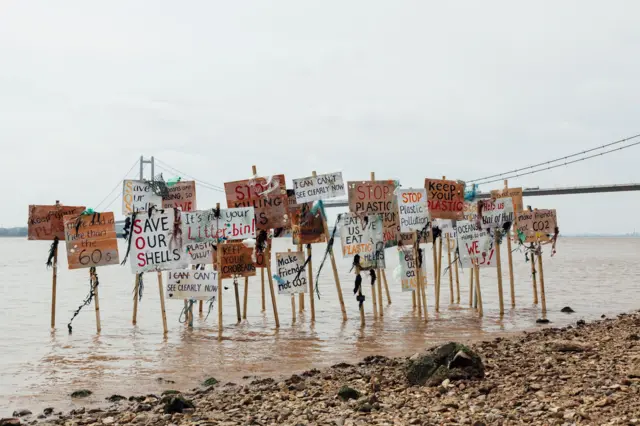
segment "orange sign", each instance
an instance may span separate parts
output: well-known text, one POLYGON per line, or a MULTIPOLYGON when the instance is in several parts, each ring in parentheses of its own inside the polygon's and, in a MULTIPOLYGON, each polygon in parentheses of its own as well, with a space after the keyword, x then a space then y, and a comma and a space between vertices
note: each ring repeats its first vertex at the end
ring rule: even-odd
POLYGON ((556 209, 551 209, 549 210, 537 210, 520 212, 517 216, 518 218, 516 225, 516 229, 515 238, 518 238, 518 233, 522 233, 526 237, 525 242, 529 243, 541 241, 545 242, 550 240, 550 235, 553 235, 557 226, 556 209))
POLYGON ((111 211, 107 213, 96 213, 89 215, 68 215, 64 217, 65 237, 69 269, 75 269, 120 264, 119 258, 114 215, 111 211))
POLYGON ((255 207, 256 229, 266 230, 289 227, 288 209, 287 205, 288 203, 285 180, 285 176, 281 174, 266 178, 260 177, 254 179, 224 183, 225 191, 228 207, 255 207))
POLYGON ((288 206, 291 222, 292 239, 294 245, 303 244, 309 244, 325 242, 323 218, 319 208, 314 215, 311 211, 314 202, 299 204, 295 204, 295 194, 293 190, 288 190, 289 202, 288 206))
POLYGON ((383 236, 386 247, 392 247, 398 244, 400 229, 400 224, 397 198, 394 193, 396 186, 396 182, 392 180, 385 181, 370 181, 348 182, 348 192, 349 208, 352 213, 372 215, 381 215, 383 220, 383 236))
MULTIPOLYGON (((248 277, 256 275, 256 267, 252 259, 253 248, 249 248, 240 242, 229 242, 218 245, 218 249, 222 249, 221 260, 222 266, 221 271, 222 275, 222 279, 226 279, 234 277, 248 277)), ((214 269, 218 271, 217 258, 217 254, 214 249, 213 256, 215 256, 214 269)))
POLYGON ((428 208, 432 219, 449 219, 458 220, 463 218, 464 202, 464 186, 452 180, 430 179, 428 177, 425 181, 425 187, 427 191, 427 198, 428 208))
POLYGON ((62 241, 65 237, 65 230, 63 221, 64 215, 78 215, 86 209, 84 206, 66 206, 58 205, 29 205, 28 232, 28 240, 52 240, 56 237, 62 241))
POLYGON ((522 188, 506 188, 502 190, 491 190, 491 198, 495 199, 500 198, 511 197, 513 202, 514 210, 516 214, 524 210, 523 199, 523 192, 522 188))

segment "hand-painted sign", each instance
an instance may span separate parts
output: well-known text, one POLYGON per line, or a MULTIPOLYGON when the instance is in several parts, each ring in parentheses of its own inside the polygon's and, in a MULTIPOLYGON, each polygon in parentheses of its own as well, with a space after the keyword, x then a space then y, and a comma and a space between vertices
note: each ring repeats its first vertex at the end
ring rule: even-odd
POLYGON ((254 210, 251 206, 244 208, 238 208, 220 209, 218 214, 217 209, 181 213, 182 232, 186 242, 212 242, 217 243, 218 239, 227 240, 239 240, 256 237, 256 232, 254 210))
POLYGON ((302 203, 328 199, 344 196, 345 192, 344 185, 341 172, 327 174, 314 176, 293 180, 296 202, 301 204, 302 203))
POLYGON ((513 202, 514 212, 517 213, 524 211, 523 200, 523 188, 506 188, 502 190, 491 190, 491 196, 493 199, 511 197, 513 202))
POLYGON ((443 237, 456 238, 456 232, 453 220, 447 219, 433 219, 433 225, 438 227, 441 232, 443 237))
POLYGON ((94 213, 90 215, 68 215, 64 217, 65 236, 68 262, 69 269, 75 269, 120 264, 118 250, 114 215, 111 211, 106 213, 94 213))
POLYGON ((456 223, 456 229, 458 241, 460 260, 463 268, 472 268, 476 263, 481 267, 494 267, 495 265, 493 241, 488 232, 480 227, 477 222, 463 220, 456 223))
POLYGON ((482 200, 478 201, 481 207, 481 226, 485 229, 501 228, 507 223, 512 224, 514 221, 514 213, 513 209, 514 204, 511 198, 508 197, 502 198, 487 200, 482 200))
POLYGON ((214 243, 210 242, 188 242, 184 241, 185 251, 190 265, 205 264, 213 264, 213 257, 212 257, 215 252, 214 247, 214 243))
POLYGON ((427 207, 426 191, 423 187, 419 189, 397 189, 397 199, 399 211, 400 231, 404 233, 414 231, 430 230, 431 225, 430 218, 427 207))
POLYGON ((225 190, 228 206, 233 208, 242 207, 255 207, 256 225, 258 229, 267 231, 272 229, 289 227, 289 221, 287 204, 288 202, 284 175, 280 174, 266 178, 260 177, 253 179, 225 183, 225 190))
POLYGON ((189 262, 183 246, 180 224, 180 210, 153 211, 151 216, 146 212, 138 212, 132 225, 131 237, 130 261, 132 272, 136 273, 174 269, 183 269, 188 267, 189 262))
POLYGON ((63 221, 64 216, 69 215, 80 215, 86 208, 83 206, 44 205, 43 205, 29 205, 28 228, 28 240, 54 240, 56 236, 60 241, 65 239, 65 229, 63 221))
POLYGON ((295 195, 293 190, 287 190, 289 199, 288 205, 291 222, 291 228, 293 243, 294 245, 301 244, 309 244, 318 243, 326 241, 324 233, 324 224, 321 209, 318 208, 314 213, 313 208, 313 202, 298 204, 295 201, 295 195))
POLYGON ((518 219, 516 227, 516 238, 521 232, 526 237, 525 242, 530 243, 540 241, 544 242, 550 240, 550 235, 553 235, 557 226, 556 209, 546 210, 525 211, 518 214, 518 219))
POLYGON ((307 293, 307 281, 306 274, 304 270, 305 257, 304 252, 283 252, 281 253, 276 253, 277 269, 277 274, 274 278, 278 286, 278 294, 286 294, 307 293))
POLYGON ((195 181, 180 181, 171 186, 168 186, 168 195, 162 200, 163 208, 179 208, 184 212, 191 212, 196 210, 196 188, 195 181))
POLYGON ((199 300, 215 301, 218 290, 218 286, 217 271, 207 270, 193 270, 186 269, 182 270, 169 270, 167 273, 166 298, 171 299, 182 300, 186 299, 199 300))
POLYGON ((475 221, 477 220, 478 214, 478 207, 477 202, 465 202, 464 205, 463 216, 464 220, 475 221))
POLYGON ((394 192, 397 185, 396 181, 391 180, 387 181, 374 181, 348 182, 348 195, 350 212, 359 214, 376 215, 382 215, 382 219, 384 227, 383 232, 385 247, 392 247, 397 245, 399 237, 400 227, 397 198, 394 192))
POLYGON ((382 217, 379 215, 359 216, 352 213, 342 215, 340 226, 340 233, 343 257, 350 258, 354 257, 356 254, 360 256, 360 265, 362 270, 385 268, 384 246, 382 217))
MULTIPOLYGON (((406 248, 398 250, 399 259, 401 287, 403 292, 408 291, 417 290, 418 278, 418 266, 415 260, 415 251, 411 248, 406 248)), ((425 277, 424 260, 424 253, 422 253, 422 273, 425 277)))
POLYGON ((151 206, 159 208, 163 205, 161 196, 154 193, 149 183, 141 180, 123 180, 123 214, 126 216, 135 212, 148 211, 151 206))
POLYGON ((425 187, 427 191, 428 208, 432 218, 447 219, 453 219, 455 220, 462 219, 464 207, 464 189, 463 185, 452 180, 428 179, 425 179, 425 187))
MULTIPOLYGON (((221 250, 221 261, 222 265, 221 270, 223 280, 224 279, 235 277, 248 277, 256 275, 256 269, 253 258, 253 248, 246 247, 242 242, 235 241, 217 245, 221 250)), ((217 265, 214 265, 216 269, 217 271, 217 265)), ((217 256, 215 252, 213 256, 217 256)))

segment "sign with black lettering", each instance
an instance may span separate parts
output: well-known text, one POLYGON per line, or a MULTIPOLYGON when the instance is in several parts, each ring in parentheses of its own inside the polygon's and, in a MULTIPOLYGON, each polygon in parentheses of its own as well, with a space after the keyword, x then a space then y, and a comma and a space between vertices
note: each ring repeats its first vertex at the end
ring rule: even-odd
POLYGON ((240 240, 256 237, 256 229, 254 211, 253 207, 242 207, 244 208, 215 209, 181 213, 182 233, 187 243, 196 242, 211 242, 216 243, 220 240, 240 240))
POLYGON ((455 220, 462 219, 464 207, 464 186, 452 180, 430 179, 428 177, 425 181, 425 187, 427 191, 428 208, 432 218, 451 219, 455 220))
POLYGON ((289 226, 289 220, 287 204, 288 202, 285 180, 285 176, 281 174, 268 177, 258 177, 254 179, 224 183, 226 197, 228 206, 233 208, 242 207, 255 207, 256 225, 257 229, 269 231, 270 229, 285 228, 289 226))
POLYGON ((69 215, 79 215, 87 208, 83 206, 64 206, 59 204, 57 205, 30 205, 28 219, 28 240, 54 240, 56 237, 62 241, 65 237, 64 216, 69 215))
POLYGON ((426 191, 423 187, 418 189, 398 189, 397 194, 400 223, 400 230, 402 233, 416 231, 430 231, 431 226, 430 219, 427 207, 427 202, 426 191))
POLYGON ((184 250, 179 220, 180 214, 179 210, 153 211, 151 216, 146 212, 139 212, 136 216, 132 226, 130 258, 130 264, 133 273, 137 273, 153 271, 160 271, 172 269, 183 269, 188 267, 188 259, 184 250))
POLYGON ((384 225, 383 234, 385 247, 392 247, 397 246, 400 232, 400 226, 397 197, 394 192, 399 183, 396 181, 388 180, 386 181, 374 181, 348 182, 348 195, 350 212, 364 215, 382 215, 383 227, 384 225))
MULTIPOLYGON (((248 277, 256 275, 256 269, 253 258, 253 248, 247 247, 240 241, 230 241, 217 247, 222 250, 221 257, 222 268, 221 266, 222 279, 225 279, 235 277, 248 277)), ((215 265, 216 269, 217 271, 217 265, 215 265)))
POLYGON ((88 215, 69 215, 64 217, 65 235, 68 263, 69 269, 86 268, 109 265, 115 265, 120 263, 118 251, 114 214, 110 212, 105 213, 95 213, 88 215))
POLYGON ((306 274, 304 270, 305 257, 304 252, 283 252, 281 253, 276 253, 277 269, 277 274, 273 276, 278 286, 278 294, 286 294, 307 293, 307 281, 306 274))
POLYGON ((516 227, 516 237, 520 234, 524 234, 526 243, 537 242, 539 241, 544 242, 549 241, 551 237, 555 232, 555 228, 557 227, 556 210, 554 208, 549 210, 541 210, 525 211, 518 214, 518 219, 516 227))
POLYGON ((458 242, 460 260, 463 268, 472 268, 476 263, 482 268, 495 266, 493 240, 488 232, 484 229, 476 222, 462 220, 456 222, 456 230, 458 242))
POLYGON ((362 270, 375 269, 381 269, 385 268, 384 246, 382 217, 378 215, 361 216, 352 213, 342 215, 340 225, 340 234, 343 258, 353 258, 356 254, 360 256, 360 265, 362 270))
POLYGON ((513 224, 515 216, 513 209, 514 204, 511 198, 507 197, 506 198, 502 198, 487 200, 479 200, 478 203, 481 204, 481 224, 484 229, 502 228, 506 223, 513 224))
POLYGON ((181 181, 169 186, 167 184, 168 195, 163 198, 163 208, 178 208, 184 212, 189 212, 197 210, 196 205, 196 188, 195 181, 181 181))
POLYGON ((341 172, 319 175, 293 180, 296 201, 301 204, 302 203, 328 199, 344 196, 345 192, 344 185, 341 172))
POLYGON ((166 295, 167 299, 185 300, 185 299, 198 300, 215 301, 218 290, 218 284, 217 271, 207 270, 171 270, 167 271, 166 295))
POLYGON ((127 216, 135 212, 148 211, 151 206, 159 208, 162 206, 162 197, 154 193, 149 183, 141 180, 123 180, 123 215, 127 216))
MULTIPOLYGON (((401 287, 403 292, 417 290, 418 276, 418 266, 415 260, 415 251, 410 247, 405 247, 405 248, 398 250, 399 259, 400 275, 401 287)), ((422 273, 424 277, 426 272, 425 268, 424 252, 422 252, 422 273)))
POLYGON ((214 247, 214 243, 210 242, 185 242, 185 251, 190 265, 205 264, 213 264, 214 247))

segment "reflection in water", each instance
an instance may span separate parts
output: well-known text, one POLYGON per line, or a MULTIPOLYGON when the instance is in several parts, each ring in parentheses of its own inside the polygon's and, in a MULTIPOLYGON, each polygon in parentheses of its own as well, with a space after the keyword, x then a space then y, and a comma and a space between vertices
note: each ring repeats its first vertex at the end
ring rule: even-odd
MULTIPOLYGON (((268 290, 266 312, 261 312, 260 276, 250 279, 247 321, 236 323, 233 285, 223 292, 225 330, 223 341, 217 340, 217 305, 207 319, 196 312, 193 330, 178 322, 183 302, 166 301, 169 335, 163 336, 156 277, 148 273, 144 297, 139 306, 137 327, 131 325, 133 277, 128 267, 115 266, 99 268, 102 333, 96 336, 93 306, 86 307, 75 321, 73 335, 66 333, 66 322, 87 293, 86 271, 68 271, 62 255, 58 281, 57 331, 49 331, 51 273, 42 266, 49 244, 18 239, 0 239, 3 291, 0 327, 0 407, 7 413, 18 407, 35 410, 50 405, 62 410, 74 408, 68 394, 83 387, 92 390, 95 395, 81 403, 103 403, 105 397, 115 393, 126 395, 158 393, 165 389, 190 389, 212 376, 224 381, 242 382, 245 376, 277 376, 342 362, 353 362, 373 353, 394 356, 410 355, 429 345, 450 340, 488 339, 492 333, 506 333, 532 328, 540 314, 539 308, 532 305, 530 270, 522 254, 514 253, 517 308, 511 310, 506 259, 502 269, 506 312, 502 319, 499 315, 495 269, 480 271, 485 315, 481 320, 468 306, 468 271, 460 271, 461 304, 449 306, 448 274, 442 278, 441 313, 434 313, 433 267, 429 262, 427 290, 429 321, 420 320, 411 308, 411 293, 401 293, 399 284, 392 282, 396 256, 390 256, 387 272, 393 303, 384 307, 384 320, 373 320, 370 285, 365 285, 366 329, 360 329, 358 305, 352 293, 353 283, 349 260, 337 259, 349 321, 343 323, 331 271, 325 268, 319 282, 321 299, 316 301, 316 323, 310 324, 309 302, 304 313, 296 313, 296 322, 292 325, 289 296, 277 298, 281 328, 276 330, 268 290)), ((554 326, 561 326, 581 318, 590 319, 634 309, 640 292, 637 282, 640 269, 634 257, 640 248, 639 239, 621 239, 561 238, 557 257, 544 257, 548 316, 554 326), (560 308, 569 305, 578 313, 572 315, 560 314, 560 308)), ((289 240, 276 240, 274 251, 287 251, 289 240)), ((324 245, 313 246, 316 253, 324 252, 324 245)))

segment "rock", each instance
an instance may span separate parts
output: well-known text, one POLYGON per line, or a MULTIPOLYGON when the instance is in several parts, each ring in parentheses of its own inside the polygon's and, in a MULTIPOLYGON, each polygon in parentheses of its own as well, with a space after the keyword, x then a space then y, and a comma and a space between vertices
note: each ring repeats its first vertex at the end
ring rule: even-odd
POLYGON ((583 352, 587 350, 587 347, 583 344, 577 342, 571 341, 553 341, 547 344, 550 350, 558 352, 583 352))
POLYGON ((545 318, 539 318, 541 319, 537 319, 536 322, 538 324, 546 324, 550 323, 550 320, 549 320, 545 318))
POLYGON ((356 390, 345 385, 341 387, 337 394, 340 399, 344 401, 347 401, 351 399, 357 400, 361 396, 360 392, 356 390))
POLYGON ((24 417, 29 416, 33 413, 31 411, 26 409, 21 409, 23 410, 18 410, 13 412, 13 417, 24 417))
POLYGON ((152 406, 148 404, 140 404, 134 409, 135 413, 147 412, 152 410, 152 406))
POLYGON ((634 341, 636 341, 640 340, 640 336, 637 334, 632 334, 628 336, 627 340, 634 341))
POLYGON ((126 397, 119 395, 115 394, 109 397, 105 399, 108 401, 114 403, 116 403, 127 399, 126 397))
POLYGON ((92 391, 84 389, 82 390, 74 391, 70 396, 73 398, 85 398, 91 395, 92 395, 92 391))
POLYGON ((195 409, 195 405, 190 401, 179 395, 171 398, 165 405, 163 410, 165 414, 182 413, 185 408, 191 408, 195 409))
POLYGON ((339 363, 332 366, 331 368, 338 369, 346 369, 354 367, 350 364, 342 362, 343 363, 339 363))
POLYGON ((640 378, 640 366, 637 366, 627 373, 627 377, 630 378, 640 378))
MULTIPOLYGON (((217 385, 219 382, 218 380, 212 377, 208 377, 202 384, 203 386, 208 387, 217 385)), ((273 380, 272 378, 271 380, 273 380)))
POLYGON ((405 372, 405 376, 410 385, 423 385, 427 383, 431 386, 436 386, 442 383, 445 379, 454 380, 464 380, 484 378, 484 366, 479 356, 469 348, 458 343, 452 342, 438 347, 433 348, 413 361, 409 361, 405 372))
POLYGON ((43 413, 45 416, 49 416, 53 414, 54 410, 54 408, 53 407, 49 407, 44 409, 43 413))
POLYGON ((571 307, 567 306, 561 309, 562 314, 563 313, 575 313, 575 312, 571 307))
POLYGON ((131 402, 142 402, 147 398, 144 396, 130 396, 128 400, 131 402))
POLYGON ((358 411, 361 412, 369 413, 371 412, 373 408, 372 405, 367 402, 364 402, 358 409, 358 411))
POLYGON ((579 320, 578 320, 576 324, 578 327, 585 326, 586 324, 585 320, 581 320, 583 319, 579 320))
POLYGON ((176 390, 166 390, 162 392, 162 396, 172 395, 176 395, 181 394, 181 392, 176 390))
POLYGON ((17 426, 21 425, 21 421, 17 418, 3 418, 1 419, 0 420, 0 426, 17 426))
POLYGON ((112 417, 107 417, 103 419, 102 418, 102 423, 106 425, 110 425, 114 423, 115 423, 115 419, 112 417))

